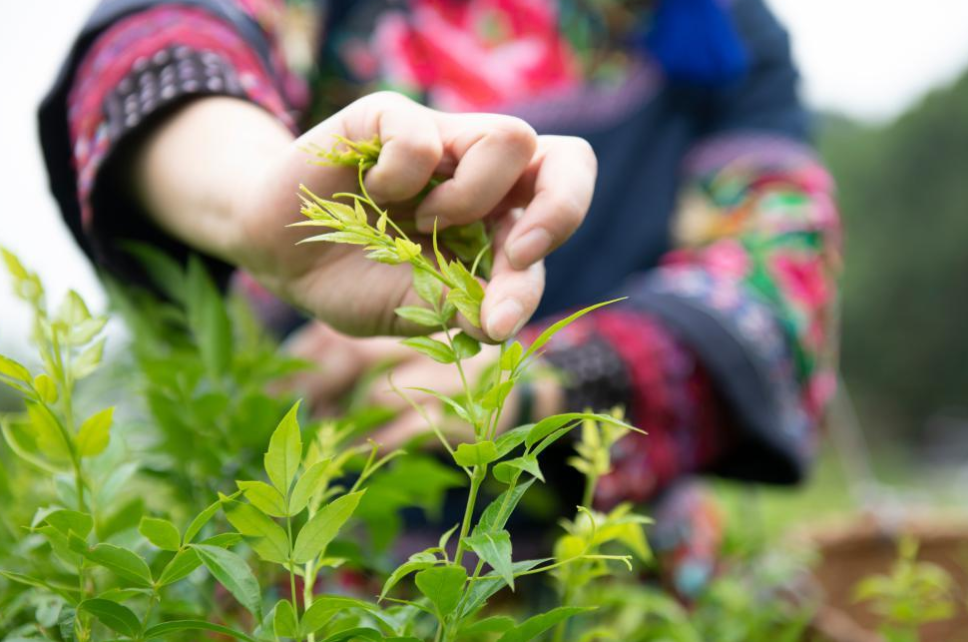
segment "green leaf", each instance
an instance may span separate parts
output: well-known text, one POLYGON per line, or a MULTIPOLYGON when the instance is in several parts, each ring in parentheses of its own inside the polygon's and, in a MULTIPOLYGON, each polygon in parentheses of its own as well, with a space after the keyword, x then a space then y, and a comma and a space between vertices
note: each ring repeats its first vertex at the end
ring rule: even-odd
POLYGON ((473 444, 459 444, 454 454, 454 460, 459 466, 469 467, 487 464, 498 459, 498 451, 493 441, 483 441, 473 444))
POLYGON ((472 425, 474 422, 468 409, 452 398, 431 389, 420 387, 413 387, 409 389, 424 393, 434 397, 452 409, 460 418, 472 425))
POLYGON ((527 349, 519 361, 520 362, 525 360, 539 350, 556 334, 561 330, 585 315, 599 308, 625 300, 626 296, 590 306, 583 309, 555 323, 542 332, 534 342, 527 349))
POLYGON ((524 443, 534 424, 526 424, 505 432, 498 437, 495 443, 499 454, 499 458, 502 458, 524 443))
POLYGON ((421 299, 433 306, 437 306, 443 295, 443 284, 434 276, 429 271, 413 268, 413 288, 421 299))
POLYGON ((289 513, 294 516, 299 514, 308 504, 315 493, 319 491, 326 478, 326 474, 330 466, 331 457, 317 462, 302 474, 297 481, 289 500, 289 513))
POLYGON ((417 560, 411 560, 399 566, 392 572, 384 584, 378 599, 382 601, 393 587, 409 574, 433 567, 437 564, 433 561, 417 560))
POLYGON ((178 262, 152 245, 128 241, 119 243, 125 251, 134 256, 145 270, 152 283, 171 300, 183 305, 185 302, 187 289, 186 277, 182 268, 178 262))
POLYGON ((480 398, 480 403, 483 408, 487 410, 493 410, 503 406, 507 397, 514 388, 516 382, 512 380, 507 380, 493 386, 480 398))
POLYGON ((472 637, 481 636, 488 633, 503 633, 516 625, 516 621, 512 618, 507 616, 491 616, 478 621, 463 627, 459 631, 459 636, 464 637, 472 637))
POLYGON ((297 616, 290 602, 286 600, 280 600, 275 607, 273 621, 273 629, 276 636, 280 637, 299 638, 299 624, 297 616))
POLYGON ((453 289, 448 292, 446 300, 451 304, 475 327, 480 327, 480 302, 473 299, 462 290, 453 289))
POLYGON ((74 534, 70 538, 70 546, 73 551, 80 554, 89 561, 109 569, 116 575, 136 585, 148 587, 152 586, 152 578, 150 570, 144 559, 132 551, 112 544, 102 543, 90 549, 84 541, 74 534))
POLYGON ((466 570, 461 566, 447 565, 445 566, 437 566, 418 572, 415 577, 415 583, 418 589, 434 606, 439 618, 443 619, 456 609, 462 596, 464 585, 467 579, 466 570))
MULTIPOLYGON (((579 422, 586 419, 621 427, 631 430, 641 432, 625 422, 610 415, 602 413, 578 413, 574 412, 554 415, 541 420, 532 427, 525 441, 526 447, 530 450, 534 445, 557 432, 562 430, 561 434, 555 436, 554 441, 566 432, 565 425, 579 422)), ((542 445, 538 452, 546 448, 551 442, 542 445)))
POLYGON ((576 615, 590 611, 595 609, 588 607, 558 607, 548 612, 534 616, 504 633, 497 642, 527 642, 536 638, 560 623, 567 620, 576 615))
POLYGON ((93 457, 100 454, 107 448, 110 437, 110 431, 113 421, 114 407, 110 407, 93 415, 83 422, 76 437, 77 448, 82 457, 93 457))
POLYGON ((302 444, 298 417, 299 403, 297 402, 289 411, 279 424, 271 437, 269 447, 264 459, 266 472, 273 484, 284 496, 288 496, 290 487, 299 467, 302 455, 302 444))
POLYGON ((78 609, 93 615, 97 620, 107 627, 116 632, 131 638, 139 638, 142 631, 140 622, 136 615, 128 608, 112 600, 93 598, 84 601, 79 604, 78 609))
POLYGON ((72 510, 56 510, 45 516, 43 521, 52 526, 67 536, 72 532, 80 538, 85 538, 89 535, 93 528, 94 524, 93 518, 90 514, 72 510))
POLYGON ((62 323, 67 327, 71 327, 90 319, 91 315, 85 303, 78 293, 73 290, 69 290, 62 301, 55 316, 55 320, 62 323))
POLYGON ((107 317, 95 317, 84 321, 72 328, 65 339, 65 343, 70 346, 81 346, 86 344, 93 340, 104 328, 108 321, 107 317))
POLYGON ((148 640, 186 631, 205 631, 223 634, 247 642, 260 642, 244 633, 231 629, 227 627, 198 620, 179 620, 162 623, 151 627, 144 632, 144 638, 148 640))
POLYGON ((453 260, 447 267, 448 276, 456 283, 459 289, 466 293, 469 299, 479 305, 483 301, 485 292, 481 284, 459 260, 453 260))
POLYGON ((397 307, 395 313, 400 317, 411 322, 422 326, 429 327, 440 328, 441 322, 437 314, 432 310, 425 308, 413 306, 397 307))
POLYGON ((351 609, 360 609, 366 611, 374 616, 382 623, 386 624, 391 630, 394 626, 383 615, 381 610, 378 606, 361 600, 343 596, 334 596, 324 595, 314 597, 313 603, 304 613, 300 627, 300 635, 305 636, 315 633, 328 623, 329 619, 335 614, 351 609))
POLYGON ((40 404, 29 401, 25 403, 37 445, 46 457, 53 461, 67 461, 71 460, 70 451, 70 446, 65 440, 65 436, 54 417, 49 410, 40 404))
POLYGON ((517 484, 514 488, 506 490, 485 509, 473 531, 473 535, 494 531, 499 531, 503 529, 507 521, 524 495, 534 482, 533 478, 526 482, 517 484))
POLYGON ((339 497, 325 506, 304 525, 297 536, 292 555, 294 563, 304 563, 324 553, 326 548, 339 532, 342 527, 352 515, 366 490, 339 497))
POLYGON ((158 586, 165 586, 174 583, 183 579, 189 575, 202 564, 196 552, 192 549, 186 549, 178 552, 168 563, 163 570, 158 580, 158 586))
POLYGON ((242 492, 239 491, 229 496, 223 496, 217 501, 210 505, 195 517, 186 529, 184 543, 190 543, 198 533, 212 518, 219 510, 224 502, 233 500, 242 492))
POLYGON ((479 353, 481 349, 481 345, 479 341, 475 339, 463 332, 460 332, 453 338, 454 350, 460 359, 467 359, 471 358, 479 353))
POLYGON ((289 540, 285 530, 269 517, 253 506, 235 501, 223 503, 226 517, 240 534, 256 539, 249 544, 264 560, 284 564, 288 561, 289 553, 289 540))
POLYGON ((18 573, 0 570, 0 577, 4 577, 10 581, 36 588, 48 590, 62 597, 69 604, 76 605, 80 592, 77 587, 67 587, 49 583, 41 579, 18 573))
POLYGON ((523 355, 523 349, 522 345, 519 341, 515 341, 505 348, 500 360, 500 368, 505 371, 513 371, 517 367, 521 360, 523 355))
POLYGON ((369 642, 383 642, 385 639, 380 632, 371 628, 361 628, 363 627, 346 630, 336 633, 322 640, 322 642, 359 642, 359 640, 365 640, 369 642))
POLYGON ((454 363, 457 359, 453 350, 446 344, 438 340, 422 336, 420 337, 413 337, 403 340, 401 343, 429 357, 435 361, 445 364, 454 363))
POLYGON ((231 363, 232 351, 232 328, 222 295, 215 286, 200 259, 193 255, 188 262, 186 302, 188 321, 204 363, 212 375, 217 376, 227 371, 231 363))
POLYGON ((13 360, 4 356, 0 355, 0 376, 6 377, 13 380, 27 385, 31 384, 32 378, 29 372, 24 366, 13 360))
POLYGON ((499 463, 494 467, 493 474, 498 481, 506 484, 510 483, 516 471, 520 470, 528 473, 544 483, 545 480, 541 471, 536 457, 532 455, 524 455, 520 457, 499 463))
POLYGON ((49 405, 54 404, 58 398, 58 393, 56 384, 51 377, 44 372, 34 378, 33 385, 38 395, 42 401, 49 405))
POLYGON ((71 364, 71 370, 74 378, 78 380, 82 379, 93 373, 100 364, 102 360, 104 347, 106 339, 101 339, 82 352, 71 364))
POLYGON ((195 544, 191 547, 197 552, 202 562, 219 583, 223 585, 241 604, 255 616, 257 621, 261 620, 261 591, 257 581, 251 570, 243 558, 232 552, 218 547, 199 544, 195 544))
POLYGON ((261 481, 236 481, 238 488, 243 491, 244 495, 248 501, 265 514, 276 517, 287 517, 287 512, 285 499, 280 492, 273 487, 261 481))
POLYGON ((138 529, 140 533, 154 545, 162 550, 173 551, 178 551, 181 547, 181 536, 177 528, 169 520, 147 517, 142 517, 138 529))
MULTIPOLYGON (((488 599, 507 585, 503 578, 495 574, 487 574, 471 584, 468 590, 467 595, 462 604, 457 619, 462 619, 475 612, 483 606, 488 599)), ((518 574, 531 570, 543 563, 550 561, 548 558, 516 562, 512 565, 513 573, 518 574)))
POLYGON ((464 539, 465 543, 477 554, 480 559, 492 567, 508 584, 512 591, 514 590, 514 578, 512 564, 512 547, 510 535, 507 530, 499 530, 479 533, 464 539))

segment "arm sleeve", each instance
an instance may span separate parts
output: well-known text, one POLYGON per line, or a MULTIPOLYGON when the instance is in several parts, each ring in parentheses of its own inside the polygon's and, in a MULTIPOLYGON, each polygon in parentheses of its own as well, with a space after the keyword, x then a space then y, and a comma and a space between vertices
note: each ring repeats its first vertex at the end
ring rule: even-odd
POLYGON ((743 480, 793 484, 804 477, 815 448, 817 430, 835 387, 835 302, 841 238, 831 179, 807 143, 807 117, 796 95, 797 73, 791 61, 787 34, 759 0, 737 0, 731 8, 735 25, 748 48, 751 68, 740 85, 711 94, 702 138, 687 158, 673 230, 674 247, 655 269, 634 279, 630 300, 615 310, 586 316, 545 354, 565 374, 568 400, 602 409, 621 402, 634 422, 651 434, 630 435, 617 445, 613 473, 603 481, 604 500, 645 499, 676 476, 701 470, 743 480))
MULTIPOLYGON (((177 1, 117 0, 100 4, 81 31, 53 87, 41 106, 39 116, 41 141, 52 189, 63 215, 79 244, 98 266, 124 278, 138 272, 120 246, 122 240, 148 241, 173 255, 184 255, 188 250, 154 227, 122 186, 113 184, 111 171, 124 161, 125 148, 175 105, 196 96, 215 95, 234 96, 258 104, 292 128, 296 110, 305 97, 305 89, 286 64, 279 33, 285 3, 273 0, 181 0, 177 1)), ((230 267, 212 262, 215 273, 226 277, 230 267)))

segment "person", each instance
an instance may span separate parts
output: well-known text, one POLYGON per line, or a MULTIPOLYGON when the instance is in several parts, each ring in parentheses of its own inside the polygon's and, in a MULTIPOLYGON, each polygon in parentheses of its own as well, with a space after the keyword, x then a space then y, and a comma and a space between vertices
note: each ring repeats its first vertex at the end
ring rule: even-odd
MULTIPOLYGON (((317 357, 328 367, 308 391, 320 408, 336 402, 369 365, 394 353, 386 339, 357 338, 399 332, 391 311, 411 298, 408 270, 365 263, 359 253, 315 244, 294 247, 301 233, 283 226, 298 219, 296 187, 303 182, 321 196, 354 188, 352 172, 306 164, 306 144, 330 145, 333 133, 357 139, 379 135, 385 148, 365 182, 374 196, 425 230, 484 219, 497 230, 496 263, 482 309, 483 334, 493 341, 529 335, 558 315, 618 295, 629 299, 585 316, 550 345, 542 360, 562 375, 508 399, 521 421, 557 411, 621 407, 648 436, 629 435, 616 446, 613 471, 601 483, 597 503, 644 502, 691 474, 708 473, 754 482, 792 484, 804 479, 815 449, 819 425, 835 389, 836 283, 840 259, 840 230, 831 180, 809 144, 809 118, 800 101, 787 33, 761 0, 641 0, 637 1, 457 0, 286 2, 279 0, 117 0, 96 6, 40 111, 40 133, 53 192, 79 243, 99 266, 124 278, 136 273, 121 241, 147 240, 178 256, 200 252, 223 279, 238 267, 239 279, 301 354, 317 357), (433 174, 449 176, 414 207, 413 200, 433 174), (283 312, 274 296, 305 314, 283 312)), ((398 356, 396 379, 448 391, 451 374, 422 357, 398 356)), ((419 429, 419 418, 404 411, 378 438, 387 443, 404 442, 419 429)))

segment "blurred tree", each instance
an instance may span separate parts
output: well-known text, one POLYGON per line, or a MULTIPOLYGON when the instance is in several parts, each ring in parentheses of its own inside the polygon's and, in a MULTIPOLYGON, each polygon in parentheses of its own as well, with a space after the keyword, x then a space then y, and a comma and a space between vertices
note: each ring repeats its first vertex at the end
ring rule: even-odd
POLYGON ((968 73, 950 87, 934 92, 896 121, 879 127, 864 126, 835 116, 826 119, 820 133, 820 148, 839 184, 841 206, 846 228, 847 258, 843 295, 843 370, 852 391, 859 397, 869 424, 887 422, 908 434, 919 434, 928 418, 946 408, 968 406, 968 255, 968 73))

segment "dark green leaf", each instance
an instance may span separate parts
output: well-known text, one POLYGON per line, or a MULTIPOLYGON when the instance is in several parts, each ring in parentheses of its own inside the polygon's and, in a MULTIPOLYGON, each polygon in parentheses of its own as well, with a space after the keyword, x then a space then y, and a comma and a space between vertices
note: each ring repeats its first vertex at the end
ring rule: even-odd
POLYGON ((227 627, 198 620, 181 620, 162 623, 151 627, 145 631, 144 636, 148 640, 186 631, 205 631, 223 634, 247 642, 260 642, 244 633, 231 629, 227 627))
MULTIPOLYGON (((488 574, 476 581, 472 582, 459 612, 459 620, 475 612, 485 604, 488 599, 507 585, 503 577, 495 574, 488 574)), ((516 562, 512 565, 513 573, 518 574, 531 570, 543 563, 548 562, 548 558, 516 562)))
POLYGON ((66 536, 72 532, 81 538, 86 538, 93 528, 94 522, 90 514, 71 510, 57 510, 45 516, 43 521, 57 529, 66 536))
POLYGON ((442 619, 454 611, 459 604, 467 577, 466 571, 462 566, 449 565, 445 566, 436 566, 418 572, 415 577, 415 582, 418 589, 434 606, 438 615, 442 619))
POLYGON ((501 462, 494 467, 493 474, 496 479, 502 483, 509 484, 516 471, 524 471, 543 482, 545 481, 536 457, 529 455, 524 455, 517 458, 501 462))
POLYGON ((239 491, 229 496, 220 496, 219 500, 211 504, 198 515, 192 521, 188 526, 185 533, 184 541, 186 544, 191 542, 198 533, 212 518, 219 510, 222 506, 223 502, 230 501, 237 497, 242 492, 239 491))
POLYGON ((471 358, 479 353, 481 349, 481 345, 479 341, 475 339, 463 332, 460 332, 453 338, 454 350, 460 359, 467 359, 471 358))
POLYGON ((300 632, 304 637, 316 632, 324 626, 334 614, 341 613, 351 609, 360 609, 369 613, 388 626, 392 630, 392 625, 382 613, 379 607, 368 602, 348 597, 323 595, 314 597, 313 603, 305 612, 302 619, 300 632))
POLYGON ((127 549, 112 544, 102 543, 90 549, 83 540, 72 534, 70 538, 70 547, 89 561, 109 569, 116 575, 140 586, 151 586, 152 582, 151 572, 145 560, 135 553, 127 549))
POLYGON ((504 633, 497 642, 529 642, 558 624, 576 615, 590 611, 595 609, 586 607, 558 607, 548 612, 534 616, 504 633))
POLYGON ((513 618, 506 616, 491 616, 465 626, 460 629, 459 635, 469 637, 480 636, 489 633, 502 633, 515 626, 516 622, 513 618))
POLYGON ((359 640, 365 640, 369 642, 383 642, 385 639, 379 631, 369 628, 355 628, 337 633, 322 640, 321 642, 359 642, 359 640))
POLYGON ((257 621, 261 619, 261 591, 257 581, 250 568, 243 558, 232 552, 218 547, 199 544, 195 544, 191 547, 197 552, 202 562, 219 582, 248 610, 256 617, 257 621))
POLYGON ((173 551, 178 551, 181 546, 181 536, 174 524, 167 520, 148 517, 143 517, 140 522, 139 527, 139 532, 154 545, 162 550, 173 551))
POLYGON ((495 443, 498 450, 499 458, 502 458, 524 443, 534 424, 527 424, 505 432, 498 437, 495 443))
POLYGON ((222 295, 215 286, 200 259, 194 256, 189 259, 187 274, 187 291, 186 302, 188 321, 200 352, 209 372, 217 375, 226 372, 231 362, 232 350, 232 328, 222 295))
POLYGON ((94 598, 82 601, 77 608, 90 614, 107 627, 116 632, 132 638, 138 638, 142 631, 140 622, 136 615, 128 608, 116 602, 110 600, 94 598))
POLYGON ((477 554, 479 558, 492 567, 508 584, 510 588, 514 591, 514 579, 512 565, 512 547, 510 535, 505 529, 498 531, 490 531, 478 533, 464 539, 465 543, 477 554))
POLYGON ((277 604, 274 610, 273 623, 273 628, 274 632, 277 637, 282 637, 299 638, 299 624, 297 616, 290 602, 286 600, 280 600, 277 604))

